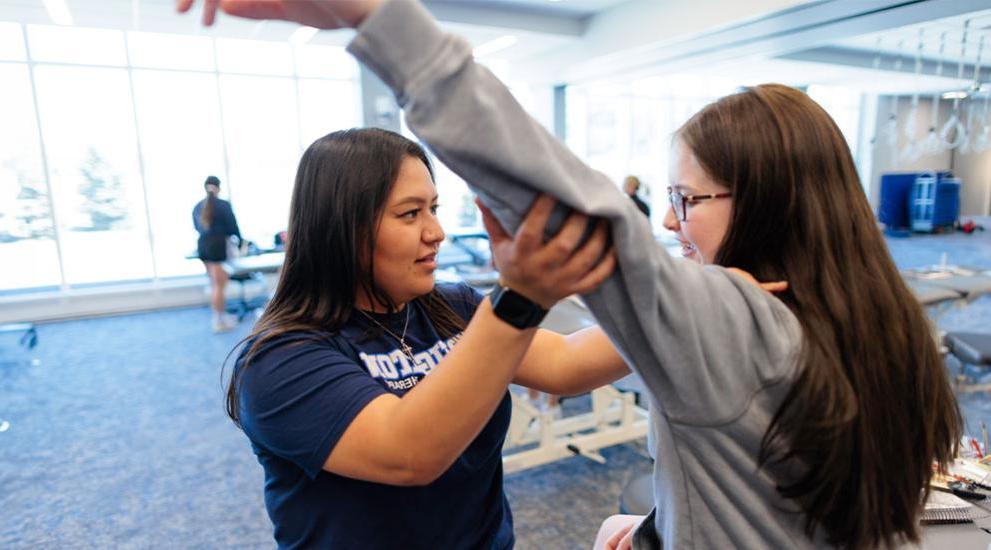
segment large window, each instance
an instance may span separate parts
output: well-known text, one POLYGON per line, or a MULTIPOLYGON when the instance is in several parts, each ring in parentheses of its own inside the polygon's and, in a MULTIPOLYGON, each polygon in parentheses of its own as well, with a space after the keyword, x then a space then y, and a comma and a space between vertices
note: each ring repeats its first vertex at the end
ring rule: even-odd
POLYGON ((160 278, 201 273, 203 268, 198 260, 187 258, 195 253, 197 235, 193 227, 191 212, 194 205, 205 197, 203 182, 208 175, 215 175, 222 179, 224 193, 229 188, 225 169, 219 104, 216 93, 216 79, 213 75, 146 70, 135 70, 133 75, 134 91, 150 223, 157 273, 160 278))
POLYGON ((0 22, 0 61, 24 61, 26 57, 23 34, 20 25, 12 23, 4 23, 0 22))
POLYGON ((63 268, 67 284, 83 284, 153 278, 153 271, 143 190, 138 168, 136 138, 127 71, 123 69, 55 66, 38 66, 35 70, 39 108, 48 160, 49 174, 59 221, 63 268))
POLYGON ((294 174, 303 147, 327 132, 361 124, 357 65, 341 48, 315 45, 294 47, 283 43, 0 22, 0 116, 4 131, 0 133, 0 263, 8 267, 0 272, 0 293, 158 279, 204 273, 201 264, 195 258, 196 238, 191 216, 193 205, 204 197, 202 183, 209 174, 222 178, 224 197, 230 199, 245 237, 269 247, 276 232, 285 229, 294 174))
POLYGON ((0 118, 4 127, 0 134, 0 266, 0 291, 22 290, 27 288, 57 286, 61 281, 49 193, 46 186, 28 69, 24 64, 0 64, 0 118))
POLYGON ((271 245, 275 234, 287 228, 291 191, 300 154, 300 138, 296 114, 296 94, 293 80, 286 78, 269 78, 249 76, 221 76, 221 98, 232 185, 232 202, 243 236, 262 245, 271 245))

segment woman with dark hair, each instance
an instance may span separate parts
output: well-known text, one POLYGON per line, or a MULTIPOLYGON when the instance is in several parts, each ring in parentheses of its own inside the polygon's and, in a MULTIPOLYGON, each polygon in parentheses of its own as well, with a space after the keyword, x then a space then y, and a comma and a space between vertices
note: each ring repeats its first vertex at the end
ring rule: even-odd
MULTIPOLYGON (((951 462, 962 426, 959 412, 926 317, 899 275, 876 226, 842 133, 825 111, 803 93, 781 85, 757 86, 717 101, 692 118, 674 137, 666 226, 677 233, 688 261, 676 260, 651 243, 649 222, 616 186, 584 164, 522 110, 502 84, 473 58, 470 44, 441 30, 415 0, 259 0, 220 2, 222 9, 241 16, 288 19, 319 28, 359 27, 349 50, 391 87, 406 110, 406 120, 448 166, 468 180, 500 221, 513 230, 539 192, 554 195, 565 205, 608 220, 620 268, 585 299, 606 333, 646 384, 651 402, 655 511, 646 518, 621 518, 602 526, 598 548, 801 548, 902 546, 920 541, 919 516, 934 468, 951 462), (775 296, 752 285, 733 268, 746 270, 761 280, 788 282, 787 290, 775 296)), ((508 269, 521 259, 511 256, 500 267, 508 269)), ((490 229, 499 224, 487 214, 490 229)))
POLYGON ((567 295, 591 290, 611 273, 615 261, 607 249, 607 229, 600 223, 586 244, 578 246, 587 218, 573 215, 547 244, 539 238, 554 203, 550 198, 538 198, 517 239, 494 241, 496 264, 511 264, 499 274, 504 291, 486 299, 465 284, 435 284, 436 253, 445 236, 436 216, 438 198, 428 157, 420 146, 397 134, 374 128, 334 132, 312 143, 300 161, 292 198, 285 261, 275 294, 236 360, 227 395, 228 414, 246 433, 265 472, 265 500, 279 546, 311 548, 510 548, 514 544, 512 519, 503 489, 501 451, 510 419, 509 382, 567 394, 587 391, 628 371, 620 358, 609 351, 601 331, 583 331, 564 337, 535 328, 548 308, 567 295), (540 305, 530 316, 516 292, 540 305))
POLYGON ((235 236, 240 242, 241 236, 230 202, 219 198, 220 179, 212 175, 207 177, 204 183, 206 197, 195 205, 192 214, 194 226, 199 235, 197 245, 198 257, 205 265, 211 288, 211 307, 213 311, 212 327, 215 332, 225 332, 237 326, 237 318, 225 312, 225 291, 229 276, 221 264, 227 260, 227 248, 230 237, 235 236))

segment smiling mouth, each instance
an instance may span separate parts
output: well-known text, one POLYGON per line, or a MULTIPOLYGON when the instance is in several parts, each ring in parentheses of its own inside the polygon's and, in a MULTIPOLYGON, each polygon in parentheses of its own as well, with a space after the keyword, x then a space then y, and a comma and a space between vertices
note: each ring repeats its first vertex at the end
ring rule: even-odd
POLYGON ((689 256, 697 251, 697 247, 693 244, 689 242, 685 241, 680 241, 682 249, 682 256, 689 256))
POLYGON ((421 263, 432 262, 436 260, 436 253, 433 253, 416 260, 416 263, 421 263))

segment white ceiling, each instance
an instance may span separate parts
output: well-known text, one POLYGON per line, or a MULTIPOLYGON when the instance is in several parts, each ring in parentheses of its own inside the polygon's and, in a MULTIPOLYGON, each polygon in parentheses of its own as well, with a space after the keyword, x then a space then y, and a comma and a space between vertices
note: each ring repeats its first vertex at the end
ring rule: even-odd
POLYGON ((981 51, 982 65, 987 66, 991 58, 991 9, 980 11, 860 36, 836 42, 836 45, 870 52, 874 56, 879 50, 883 53, 881 62, 886 65, 893 65, 900 57, 903 66, 913 66, 916 53, 921 53, 922 58, 934 60, 943 59, 948 74, 956 70, 956 64, 963 60, 967 63, 976 63, 979 50, 981 51), (969 23, 965 41, 964 23, 969 23), (920 30, 922 30, 920 51, 920 30), (943 53, 939 52, 943 43, 943 53), (983 50, 981 43, 983 37, 983 50))
MULTIPOLYGON (((76 26, 165 33, 190 34, 229 38, 284 41, 300 26, 294 23, 274 21, 253 21, 221 16, 213 27, 205 28, 200 25, 198 12, 180 15, 175 12, 174 0, 65 0, 76 26)), ((439 0, 428 4, 442 14, 452 6, 465 8, 469 21, 474 13, 482 9, 497 9, 520 19, 544 17, 544 21, 557 19, 572 22, 628 0, 562 0, 555 2, 544 0, 439 0)), ((474 47, 507 34, 516 35, 519 40, 515 45, 499 53, 498 58, 505 62, 529 58, 574 42, 579 37, 557 32, 538 32, 524 28, 511 28, 515 20, 510 19, 498 27, 466 23, 443 23, 447 28, 464 36, 474 47)), ((30 24, 54 24, 40 0, 0 0, 0 20, 30 24)), ((351 30, 321 31, 310 42, 315 44, 345 45, 354 34, 351 30)))
MULTIPOLYGON (((928 94, 956 90, 970 90, 973 85, 971 66, 978 62, 978 51, 981 50, 980 63, 985 75, 991 66, 991 8, 917 24, 812 45, 812 51, 822 48, 845 52, 849 62, 818 62, 802 58, 804 52, 791 52, 782 58, 763 55, 735 58, 728 62, 682 71, 687 74, 712 74, 733 79, 744 85, 771 82, 800 86, 817 84, 853 88, 865 93, 896 95, 928 94), (920 28, 923 36, 921 55, 923 74, 915 74, 915 59, 918 51, 920 28), (965 78, 957 78, 961 59, 964 63, 965 78), (938 48, 945 32, 945 44, 941 55, 938 48), (965 22, 969 22, 965 43, 963 30, 965 22), (939 74, 935 74, 940 58, 943 62, 939 74), (961 42, 966 44, 961 55, 961 42)), ((991 89, 985 76, 980 95, 991 89)))
POLYGON ((583 17, 592 15, 624 3, 630 0, 486 0, 426 0, 430 3, 448 3, 478 6, 484 5, 506 9, 514 9, 551 14, 583 17))
MULTIPOLYGON (((879 36, 882 51, 881 67, 886 73, 875 72, 869 64, 857 67, 801 61, 752 57, 717 66, 710 65, 695 71, 737 76, 741 82, 776 81, 794 84, 819 84, 853 86, 869 92, 890 93, 908 93, 962 88, 965 82, 954 79, 964 20, 971 21, 965 60, 975 63, 980 37, 985 36, 983 58, 985 67, 991 64, 991 8, 982 11, 832 42, 831 46, 854 50, 871 59, 876 57, 879 36), (911 74, 920 28, 924 30, 923 58, 937 58, 940 33, 946 33, 944 78, 930 76, 920 79, 911 74), (903 75, 890 71, 900 57, 903 75)), ((485 61, 504 63, 530 60, 575 44, 582 39, 574 33, 562 32, 545 23, 557 20, 574 23, 619 6, 630 0, 425 0, 439 16, 450 13, 460 15, 451 19, 459 22, 444 24, 476 46, 508 34, 515 34, 519 40, 515 45, 492 56, 485 61), (472 22, 472 16, 491 24, 483 15, 494 11, 512 16, 498 27, 472 22), (522 22, 529 18, 544 22, 547 32, 540 32, 540 25, 530 28, 522 22)), ((200 25, 198 14, 176 15, 173 0, 65 0, 78 26, 284 41, 298 28, 297 24, 281 22, 258 22, 222 17, 213 28, 205 29, 200 25)), ((0 0, 0 20, 34 24, 52 24, 41 0, 0 0)), ((312 43, 342 45, 351 39, 352 31, 323 31, 313 39, 312 43)))

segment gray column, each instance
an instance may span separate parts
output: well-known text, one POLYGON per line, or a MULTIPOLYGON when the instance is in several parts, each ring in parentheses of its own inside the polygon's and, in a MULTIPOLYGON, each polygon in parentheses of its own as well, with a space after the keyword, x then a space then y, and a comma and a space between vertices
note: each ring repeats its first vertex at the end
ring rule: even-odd
POLYGON ((566 142, 567 127, 566 93, 567 86, 562 84, 554 86, 553 91, 554 127, 554 133, 557 138, 563 142, 566 142))
POLYGON ((376 127, 400 133, 400 110, 390 89, 373 73, 360 64, 360 72, 363 118, 364 127, 376 127))

